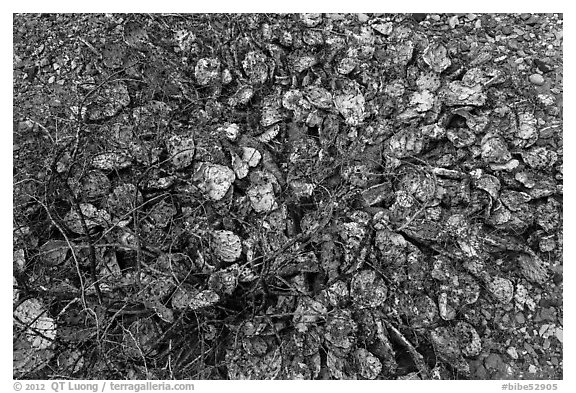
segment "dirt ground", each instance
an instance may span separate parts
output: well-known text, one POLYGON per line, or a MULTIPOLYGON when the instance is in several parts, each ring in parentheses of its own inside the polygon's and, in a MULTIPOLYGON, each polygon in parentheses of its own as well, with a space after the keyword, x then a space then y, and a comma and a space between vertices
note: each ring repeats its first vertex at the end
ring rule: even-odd
POLYGON ((14 378, 32 379, 562 379, 563 375, 563 121, 563 15, 557 14, 15 14, 13 21, 13 118, 14 378))

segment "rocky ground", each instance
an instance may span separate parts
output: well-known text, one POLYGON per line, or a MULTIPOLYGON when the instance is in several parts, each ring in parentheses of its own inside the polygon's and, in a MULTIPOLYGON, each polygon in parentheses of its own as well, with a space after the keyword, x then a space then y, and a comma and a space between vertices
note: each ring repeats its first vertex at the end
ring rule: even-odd
POLYGON ((562 15, 556 14, 259 14, 128 14, 22 14, 14 16, 14 139, 13 152, 14 240, 14 376, 18 378, 190 379, 561 379, 563 330, 562 211, 563 158, 562 121, 562 15))

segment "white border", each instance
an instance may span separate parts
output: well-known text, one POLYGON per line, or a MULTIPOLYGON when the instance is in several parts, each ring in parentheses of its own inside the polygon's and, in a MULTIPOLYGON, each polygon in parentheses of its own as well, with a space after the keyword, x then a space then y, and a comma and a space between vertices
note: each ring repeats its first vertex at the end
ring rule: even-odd
MULTIPOLYGON (((7 92, 12 92, 12 12, 237 12, 423 12, 496 12, 500 13, 519 12, 564 12, 564 34, 569 44, 574 42, 574 19, 564 1, 485 1, 471 2, 453 1, 413 2, 359 1, 337 2, 304 0, 276 1, 175 2, 171 1, 137 2, 99 0, 94 2, 78 1, 38 1, 12 2, 2 6, 10 9, 2 14, 2 47, 7 58, 2 63, 2 88, 4 99, 2 112, 4 141, 1 146, 1 184, 11 184, 12 142, 12 101, 7 92)), ((573 100, 574 75, 573 47, 566 45, 564 63, 564 127, 564 148, 567 153, 564 158, 564 191, 568 198, 568 202, 564 207, 565 248, 564 282, 566 286, 564 298, 564 381, 549 381, 560 385, 559 391, 565 391, 574 379, 574 341, 569 333, 574 331, 573 314, 570 302, 573 298, 574 262, 574 209, 569 201, 575 195, 573 191, 574 156, 573 151, 576 128, 573 119, 573 100)), ((329 389, 339 391, 361 390, 368 391, 381 391, 398 388, 409 391, 478 392, 490 392, 501 391, 501 385, 507 381, 275 381, 248 382, 244 381, 197 381, 195 390, 199 392, 218 390, 227 390, 253 392, 308 390, 329 389)), ((11 286, 10 273, 11 269, 12 205, 12 195, 6 192, 2 194, 1 224, 2 233, 2 252, 5 256, 1 274, 3 293, 1 297, 2 315, 6 315, 6 323, 2 324, 2 384, 8 392, 12 390, 11 328, 8 322, 12 309, 10 300, 11 286)), ((517 381, 523 383, 542 381, 517 381)))

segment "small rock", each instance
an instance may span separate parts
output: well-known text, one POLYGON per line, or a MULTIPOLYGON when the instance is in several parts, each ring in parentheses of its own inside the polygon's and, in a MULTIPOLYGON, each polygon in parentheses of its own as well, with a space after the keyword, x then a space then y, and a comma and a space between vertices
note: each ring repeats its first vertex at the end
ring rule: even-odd
POLYGON ((543 324, 540 328, 538 334, 538 335, 543 337, 544 335, 548 330, 550 326, 551 325, 545 324, 543 324))
POLYGON ((562 345, 563 342, 563 328, 559 327, 557 327, 555 331, 555 336, 562 345))
POLYGON ((558 359, 556 357, 552 357, 550 360, 550 362, 553 364, 551 365, 558 366, 559 364, 558 359))
POLYGON ((247 163, 249 167, 254 167, 258 165, 262 157, 261 153, 256 149, 251 147, 242 147, 243 154, 242 156, 242 160, 247 163))
POLYGON ((219 127, 218 127, 217 131, 223 135, 225 135, 227 139, 231 140, 232 141, 236 140, 239 134, 240 134, 240 130, 239 126, 235 123, 228 123, 223 126, 219 127))
POLYGON ((563 275, 560 273, 555 273, 553 277, 553 280, 556 285, 561 285, 563 281, 563 275))
POLYGON ((529 77, 529 81, 534 84, 539 86, 544 84, 544 78, 542 75, 538 74, 533 74, 529 77))
POLYGON ((534 59, 533 63, 538 69, 544 73, 546 73, 552 71, 552 67, 543 61, 538 59, 534 59))
POLYGON ((508 355, 513 359, 516 360, 520 357, 519 356, 515 347, 509 347, 507 350, 508 355))
POLYGON ((513 30, 510 26, 503 26, 501 30, 504 35, 508 35, 512 34, 513 30))
POLYGON ((517 50, 520 48, 518 41, 515 39, 510 39, 509 41, 508 39, 508 44, 509 48, 516 51, 517 50))
MULTIPOLYGON (((415 13, 411 14, 412 19, 417 22, 421 22, 425 20, 427 15, 426 13, 415 13)), ((435 20, 437 20, 436 18, 435 20)))
POLYGON ((456 15, 452 17, 448 20, 448 23, 451 29, 454 29, 459 23, 459 17, 456 15))

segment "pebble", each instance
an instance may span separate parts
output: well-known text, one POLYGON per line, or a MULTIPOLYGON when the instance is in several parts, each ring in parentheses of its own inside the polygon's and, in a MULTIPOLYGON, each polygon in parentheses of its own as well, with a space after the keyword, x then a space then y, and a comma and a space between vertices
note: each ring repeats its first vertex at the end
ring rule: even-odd
POLYGON ((545 332, 549 329, 550 325, 546 324, 543 324, 540 328, 539 332, 537 333, 541 336, 543 336, 545 332))
POLYGON ((369 16, 368 15, 363 13, 358 13, 357 16, 359 22, 364 23, 368 21, 369 20, 369 16))
POLYGON ((492 353, 484 360, 484 364, 487 369, 491 369, 496 370, 500 369, 504 364, 500 355, 493 353, 492 353))
POLYGON ((551 362, 554 366, 558 366, 559 364, 558 359, 556 357, 552 357, 550 361, 551 361, 551 362))
POLYGON ((544 79, 542 75, 538 74, 532 74, 529 78, 530 82, 534 84, 539 86, 544 84, 544 79))
POLYGON ((561 30, 562 31, 555 32, 555 36, 557 40, 559 40, 563 38, 563 31, 561 30))
POLYGON ((563 275, 561 273, 557 273, 553 275, 553 280, 556 285, 558 285, 562 284, 563 280, 563 275))
POLYGON ((468 361, 470 368, 471 375, 474 375, 478 377, 484 376, 484 380, 485 379, 489 376, 485 368, 483 363, 484 361, 484 355, 481 355, 477 358, 471 359, 468 361))
POLYGON ((556 311, 554 307, 550 307, 548 308, 543 308, 539 313, 542 320, 554 321, 555 319, 555 311, 556 311))
POLYGON ((538 371, 537 370, 536 366, 532 365, 530 365, 528 371, 530 372, 528 373, 534 374, 538 371))
POLYGON ((546 308, 551 306, 550 299, 546 298, 541 298, 539 302, 538 303, 539 306, 546 308))
POLYGON ((516 360, 520 357, 519 356, 515 347, 509 347, 507 350, 508 355, 513 359, 516 360))
POLYGON ((515 39, 510 39, 508 42, 508 47, 513 50, 518 50, 519 48, 519 44, 517 40, 515 39))
POLYGON ((555 333, 556 338, 557 338, 562 345, 563 342, 563 328, 559 327, 557 327, 555 333))
POLYGON ((331 20, 343 20, 345 19, 345 15, 341 13, 330 13, 326 14, 326 17, 331 20))
POLYGON ((39 66, 41 67, 45 67, 49 65, 51 61, 49 57, 43 57, 40 61, 39 66))
POLYGON ((552 71, 552 68, 546 63, 538 59, 534 59, 534 64, 538 69, 544 73, 546 73, 552 71))
POLYGON ((508 35, 512 34, 513 30, 510 26, 504 26, 501 31, 504 35, 508 35))
POLYGON ((520 313, 517 313, 515 317, 516 317, 516 321, 521 325, 525 323, 525 318, 523 313, 519 312, 520 313))
POLYGON ((414 13, 411 15, 413 19, 417 22, 421 22, 425 20, 427 15, 426 13, 414 13))
POLYGON ((531 355, 536 358, 538 356, 532 346, 527 342, 525 342, 524 345, 524 349, 531 355))

